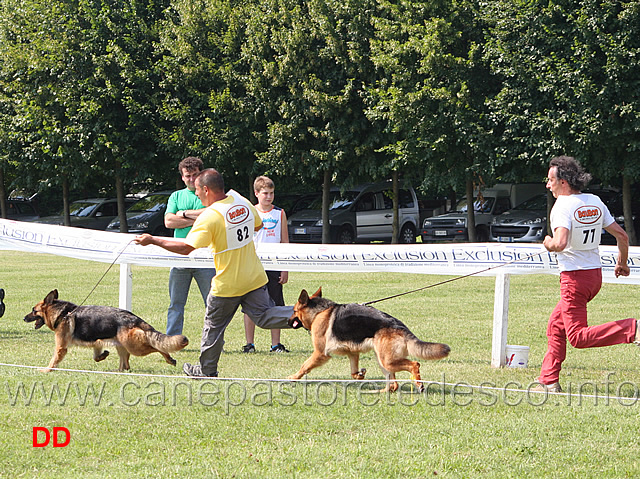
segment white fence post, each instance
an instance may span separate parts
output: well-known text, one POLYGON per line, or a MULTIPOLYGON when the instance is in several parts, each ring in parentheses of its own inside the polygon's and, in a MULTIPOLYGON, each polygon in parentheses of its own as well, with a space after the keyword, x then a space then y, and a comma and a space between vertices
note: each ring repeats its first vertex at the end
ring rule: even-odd
POLYGON ((119 307, 128 311, 131 311, 132 303, 132 278, 131 265, 128 263, 122 263, 120 266, 120 273, 119 296, 119 307))
POLYGON ((508 323, 509 295, 510 278, 508 274, 500 273, 496 277, 495 285, 494 306, 493 332, 492 343, 491 366, 496 368, 505 366, 507 338, 508 323))

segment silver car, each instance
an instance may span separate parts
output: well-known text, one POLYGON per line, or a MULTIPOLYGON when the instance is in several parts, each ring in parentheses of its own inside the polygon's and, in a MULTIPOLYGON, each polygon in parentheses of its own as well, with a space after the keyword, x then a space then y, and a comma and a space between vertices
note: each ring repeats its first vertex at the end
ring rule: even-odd
MULTIPOLYGON (((345 191, 335 188, 331 192, 329 214, 331 242, 344 244, 377 240, 388 241, 392 240, 393 205, 390 181, 381 183, 360 185, 345 191)), ((288 220, 289 240, 293 243, 322 243, 322 197, 319 196, 304 209, 293 214, 288 220)), ((399 190, 399 243, 415 243, 419 218, 419 208, 415 191, 407 184, 401 184, 399 190)))
POLYGON ((525 201, 513 208, 499 215, 494 218, 490 227, 492 241, 505 242, 542 242, 547 233, 547 194, 542 194, 533 197, 525 201))

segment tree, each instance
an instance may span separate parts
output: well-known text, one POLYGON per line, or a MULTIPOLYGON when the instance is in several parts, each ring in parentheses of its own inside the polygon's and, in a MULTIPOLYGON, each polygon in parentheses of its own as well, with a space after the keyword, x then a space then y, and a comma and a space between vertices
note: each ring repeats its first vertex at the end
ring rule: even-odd
POLYGON ((152 70, 155 25, 164 10, 163 2, 118 0, 114 2, 95 0, 66 1, 62 0, 7 0, 2 11, 2 37, 7 52, 1 64, 6 97, 15 105, 16 116, 11 126, 20 134, 23 151, 20 157, 24 170, 63 185, 66 223, 69 224, 67 190, 103 184, 106 191, 117 190, 121 220, 124 216, 124 197, 125 185, 147 177, 157 168, 165 168, 157 154, 153 130, 157 79, 152 70))
MULTIPOLYGON (((248 74, 246 80, 247 91, 263 109, 266 126, 265 139, 267 149, 257 154, 260 164, 275 174, 294 176, 318 184, 322 181, 325 200, 332 184, 346 185, 356 183, 369 173, 377 171, 382 156, 375 151, 377 131, 365 116, 366 88, 375 72, 369 57, 369 40, 371 36, 371 16, 375 3, 371 0, 311 0, 270 0, 256 5, 247 28, 247 41, 243 47, 243 61, 247 62, 248 74)), ((329 241, 329 224, 324 221, 323 243, 329 241)), ((328 201, 323 207, 327 216, 328 201)))
POLYGON ((637 75, 640 49, 640 9, 637 3, 610 2, 601 0, 556 1, 546 2, 511 0, 507 2, 491 1, 488 15, 492 20, 488 57, 495 71, 504 77, 504 85, 493 106, 496 114, 505 126, 503 156, 545 164, 552 155, 567 154, 577 156, 587 168, 605 182, 620 181, 623 185, 625 209, 625 224, 634 245, 636 241, 630 206, 631 183, 640 177, 640 159, 637 155, 640 124, 639 79, 637 75))
MULTIPOLYGON (((445 190, 484 181, 493 176, 493 148, 491 136, 493 128, 486 105, 487 99, 497 91, 498 83, 483 60, 484 26, 477 12, 479 5, 475 1, 401 2, 381 1, 375 21, 376 33, 372 48, 374 63, 383 71, 377 83, 370 88, 375 100, 368 113, 372 121, 384 123, 387 135, 381 148, 391 160, 383 164, 386 169, 400 171, 417 171, 425 189, 445 190)), ((472 210, 468 225, 470 240, 475 241, 475 230, 472 210)))

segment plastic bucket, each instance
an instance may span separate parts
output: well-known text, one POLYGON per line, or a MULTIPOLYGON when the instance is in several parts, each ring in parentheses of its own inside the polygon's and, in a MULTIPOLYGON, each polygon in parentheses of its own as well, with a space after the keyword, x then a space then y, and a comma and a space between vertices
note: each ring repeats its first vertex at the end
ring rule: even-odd
POLYGON ((524 368, 528 367, 529 346, 507 345, 505 350, 506 356, 505 363, 506 367, 517 368, 524 368))

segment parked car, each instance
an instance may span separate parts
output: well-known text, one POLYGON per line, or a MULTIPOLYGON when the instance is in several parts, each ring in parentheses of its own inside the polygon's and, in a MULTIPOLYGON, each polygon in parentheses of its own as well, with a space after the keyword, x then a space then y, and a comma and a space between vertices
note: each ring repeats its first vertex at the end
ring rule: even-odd
POLYGON ((321 197, 321 193, 308 193, 306 194, 292 194, 276 195, 275 204, 283 209, 288 217, 303 209, 307 209, 313 200, 321 197))
POLYGON ((547 233, 547 193, 532 197, 513 208, 495 217, 491 224, 491 241, 506 242, 542 242, 547 233))
MULTIPOLYGON (((618 224, 625 229, 625 222, 623 208, 623 197, 622 192, 612 188, 592 188, 585 190, 585 192, 594 194, 600 197, 607 207, 618 224)), ((638 194, 632 194, 631 204, 632 216, 636 234, 640 234, 640 199, 638 194)), ((612 245, 616 244, 615 238, 603 229, 601 239, 601 244, 612 245)))
MULTIPOLYGON (((137 234, 148 233, 158 236, 173 236, 173 230, 166 228, 164 221, 164 217, 168 201, 171 191, 163 191, 161 192, 151 193, 139 200, 129 207, 126 213, 127 217, 128 232, 137 234)), ((116 218, 108 224, 106 231, 120 232, 120 218, 116 218)))
MULTIPOLYGON (((533 183, 529 184, 497 184, 490 188, 475 193, 473 203, 476 233, 478 242, 485 242, 490 240, 490 225, 494 217, 503 213, 521 202, 545 191, 545 186, 541 183, 533 183)), ((456 206, 455 211, 427 218, 423 222, 421 235, 423 243, 446 240, 468 240, 467 213, 468 204, 465 196, 456 206)))
MULTIPOLYGON (((101 230, 105 230, 107 226, 118 214, 116 198, 90 198, 72 202, 70 206, 70 226, 82 228, 101 230)), ((40 223, 62 225, 64 224, 64 215, 62 211, 59 215, 43 217, 34 221, 40 223)), ((135 202, 134 198, 126 197, 124 203, 128 206, 135 202)))
MULTIPOLYGON (((393 203, 391 182, 373 184, 365 184, 341 192, 337 187, 331 190, 329 214, 331 243, 350 243, 377 240, 390 241, 392 237, 393 203)), ((312 200, 308 207, 292 215, 288 220, 289 238, 290 242, 311 243, 322 243, 322 195, 312 200)), ((402 184, 399 191, 399 243, 415 243, 419 218, 419 209, 415 191, 408 185, 402 184)))
POLYGON ((6 200, 7 212, 7 219, 23 221, 34 221, 40 217, 33 203, 28 198, 11 198, 6 200))

